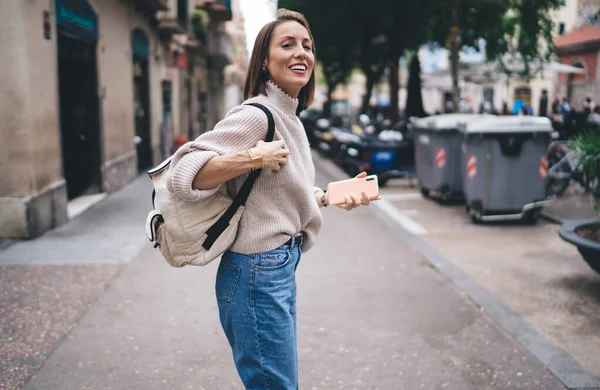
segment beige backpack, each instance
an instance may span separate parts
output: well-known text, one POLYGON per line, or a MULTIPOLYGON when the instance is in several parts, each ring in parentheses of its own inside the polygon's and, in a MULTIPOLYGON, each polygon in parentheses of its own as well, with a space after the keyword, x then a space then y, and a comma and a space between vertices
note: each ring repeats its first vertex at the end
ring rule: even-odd
MULTIPOLYGON (((153 210, 149 212, 146 222, 146 234, 148 238, 160 251, 169 264, 175 267, 182 267, 186 265, 192 265, 203 266, 222 255, 235 241, 239 221, 245 209, 245 204, 254 183, 260 174, 261 170, 253 171, 246 180, 234 200, 226 193, 226 186, 222 185, 219 191, 210 197, 194 201, 184 201, 174 198, 168 190, 166 185, 171 159, 171 157, 158 166, 148 172, 154 186, 154 190, 152 196, 153 210)), ((268 130, 266 142, 272 142, 274 135, 275 127, 272 115, 268 109, 259 103, 247 103, 259 108, 264 111, 268 119, 268 130)))

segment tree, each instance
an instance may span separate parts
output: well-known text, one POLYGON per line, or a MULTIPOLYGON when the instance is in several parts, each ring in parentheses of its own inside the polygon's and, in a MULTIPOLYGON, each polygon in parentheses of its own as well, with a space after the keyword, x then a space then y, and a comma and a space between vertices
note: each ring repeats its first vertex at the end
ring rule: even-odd
POLYGON ((346 79, 351 71, 351 67, 358 65, 366 77, 366 92, 363 98, 361 112, 366 113, 373 88, 382 76, 386 68, 390 69, 391 111, 391 120, 398 121, 399 59, 407 49, 416 49, 430 38, 427 21, 429 16, 435 9, 436 0, 377 0, 370 5, 358 0, 279 0, 279 6, 295 10, 304 14, 309 21, 317 46, 317 58, 322 64, 329 89, 346 79), (318 49, 326 46, 326 54, 318 49))
POLYGON ((405 109, 406 119, 412 116, 421 117, 427 116, 423 107, 421 90, 420 63, 417 53, 414 53, 413 58, 411 59, 406 102, 405 109))
POLYGON ((550 58, 553 52, 552 37, 553 23, 549 13, 560 6, 560 0, 440 0, 438 4, 439 11, 431 15, 429 22, 432 40, 440 43, 445 42, 451 51, 451 69, 454 89, 453 94, 454 111, 458 110, 458 53, 461 48, 470 47, 479 50, 481 40, 485 40, 485 52, 487 61, 498 60, 501 65, 501 71, 509 75, 514 74, 505 63, 505 58, 517 58, 525 63, 525 69, 517 73, 522 77, 530 77, 541 69, 534 69, 530 66, 535 63, 542 64, 550 58), (445 15, 453 15, 449 20, 445 15))
POLYGON ((399 82, 399 60, 407 50, 416 50, 430 39, 429 26, 427 22, 432 13, 436 13, 437 0, 378 0, 376 9, 383 33, 387 37, 388 43, 386 49, 386 63, 389 69, 390 101, 391 108, 390 118, 394 123, 398 121, 398 92, 400 87, 399 82))
POLYGON ((311 0, 279 0, 279 7, 303 13, 309 22, 314 39, 315 52, 317 61, 321 64, 327 88, 328 99, 323 112, 329 117, 332 93, 338 85, 347 81, 357 62, 357 32, 353 25, 349 22, 353 17, 351 8, 347 7, 347 2, 340 0, 330 0, 326 2, 311 0), (329 12, 334 8, 336 12, 329 12))

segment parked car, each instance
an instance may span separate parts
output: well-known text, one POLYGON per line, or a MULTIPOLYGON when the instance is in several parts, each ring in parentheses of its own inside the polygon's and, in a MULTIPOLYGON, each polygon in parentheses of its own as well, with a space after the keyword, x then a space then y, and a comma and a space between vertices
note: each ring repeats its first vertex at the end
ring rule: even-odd
MULTIPOLYGON (((317 123, 319 120, 323 118, 321 112, 314 109, 308 109, 300 112, 300 119, 303 124, 308 138, 309 144, 314 145, 316 142, 315 132, 318 128, 317 123)), ((323 127, 328 128, 329 125, 327 119, 327 124, 323 127)))
POLYGON ((362 171, 378 175, 379 186, 385 186, 389 179, 394 178, 411 176, 415 174, 414 147, 413 137, 407 122, 403 121, 394 126, 385 126, 381 124, 366 124, 363 120, 361 124, 365 130, 363 134, 354 134, 346 137, 347 142, 340 147, 338 160, 343 169, 350 175, 354 176, 362 171))

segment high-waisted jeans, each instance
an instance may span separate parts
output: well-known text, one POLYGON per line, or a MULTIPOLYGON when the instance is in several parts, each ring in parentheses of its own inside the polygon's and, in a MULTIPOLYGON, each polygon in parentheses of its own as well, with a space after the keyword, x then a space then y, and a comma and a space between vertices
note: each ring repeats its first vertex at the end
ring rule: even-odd
POLYGON ((292 245, 286 244, 272 251, 251 255, 245 255, 229 251, 224 254, 219 265, 216 281, 216 293, 221 323, 232 349, 235 365, 244 385, 248 389, 280 389, 289 390, 298 388, 298 373, 296 323, 296 291, 295 272, 301 256, 300 246, 296 243, 292 245))

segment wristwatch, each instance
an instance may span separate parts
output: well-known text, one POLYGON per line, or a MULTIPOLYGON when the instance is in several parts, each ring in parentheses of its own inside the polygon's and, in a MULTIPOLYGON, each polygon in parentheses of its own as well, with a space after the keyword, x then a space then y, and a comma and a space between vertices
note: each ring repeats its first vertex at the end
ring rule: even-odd
POLYGON ((323 207, 327 207, 328 206, 328 202, 326 194, 327 194, 327 190, 323 190, 323 195, 322 193, 321 199, 320 199, 323 206, 323 207))

